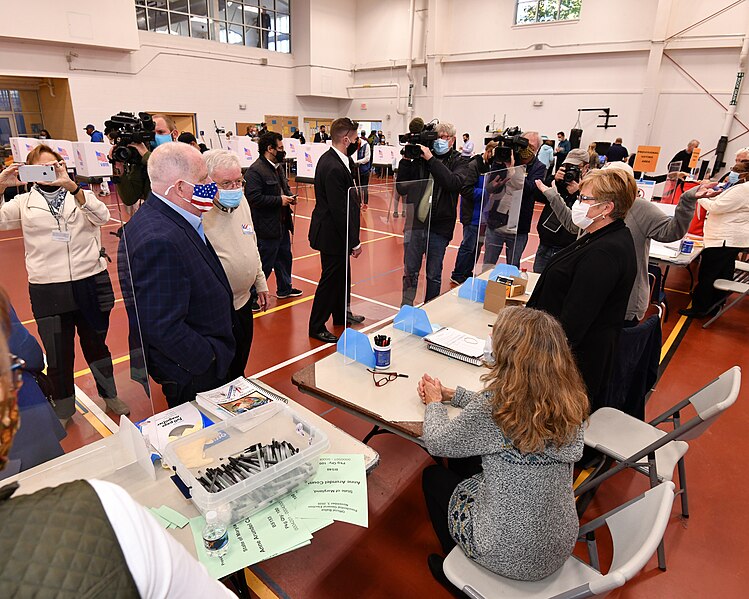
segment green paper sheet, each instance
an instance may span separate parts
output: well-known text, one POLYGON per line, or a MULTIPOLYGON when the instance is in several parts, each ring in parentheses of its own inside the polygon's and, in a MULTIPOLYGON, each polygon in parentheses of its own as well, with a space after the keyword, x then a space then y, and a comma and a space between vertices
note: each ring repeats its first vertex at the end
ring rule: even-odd
POLYGON ((313 535, 320 530, 328 526, 333 524, 334 520, 332 519, 308 518, 299 518, 301 521, 309 531, 313 535))
POLYGON ((165 518, 158 512, 157 508, 149 508, 149 510, 154 517, 158 522, 164 529, 169 529, 170 521, 165 518))
POLYGON ((175 527, 182 528, 189 523, 189 519, 169 506, 163 505, 160 508, 154 509, 161 517, 172 523, 175 527))
POLYGON ((199 558, 213 577, 220 578, 242 569, 247 566, 260 562, 308 543, 313 537, 300 519, 296 519, 283 500, 279 500, 264 510, 231 526, 229 530, 229 546, 227 554, 221 558, 210 557, 206 554, 201 533, 206 521, 201 516, 189 520, 199 558))
POLYGON ((368 508, 367 485, 364 458, 363 454, 339 455, 327 454, 320 457, 318 472, 304 487, 292 494, 296 504, 294 508, 295 515, 300 518, 332 519, 364 527, 368 527, 368 508))

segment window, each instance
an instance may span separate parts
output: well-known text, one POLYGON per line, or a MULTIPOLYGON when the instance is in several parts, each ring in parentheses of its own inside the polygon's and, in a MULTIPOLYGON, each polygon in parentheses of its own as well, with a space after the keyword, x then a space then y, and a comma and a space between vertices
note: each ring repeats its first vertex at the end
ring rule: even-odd
POLYGON ((517 0, 515 23, 520 24, 536 23, 556 21, 573 20, 579 19, 580 15, 582 0, 517 0))
POLYGON ((135 0, 137 25, 140 30, 216 41, 226 43, 266 49, 284 53, 290 53, 290 0, 135 0))
POLYGON ((9 130, 17 136, 32 137, 37 135, 44 126, 41 111, 38 92, 34 90, 24 90, 0 89, 0 118, 3 124, 3 130, 10 126, 10 120, 16 127, 9 130))

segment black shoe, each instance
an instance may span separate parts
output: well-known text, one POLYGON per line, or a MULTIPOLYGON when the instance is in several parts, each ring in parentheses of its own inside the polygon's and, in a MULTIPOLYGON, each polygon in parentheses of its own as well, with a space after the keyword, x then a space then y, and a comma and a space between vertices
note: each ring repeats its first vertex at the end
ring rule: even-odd
POLYGON ((321 341, 325 343, 335 343, 338 341, 338 337, 330 332, 326 328, 321 331, 316 333, 309 333, 310 337, 321 341))
POLYGON ((693 318, 702 318, 707 316, 707 313, 693 308, 687 309, 680 309, 678 314, 685 316, 693 318))
POLYGON ((277 292, 276 297, 279 299, 284 299, 292 297, 297 297, 302 295, 303 291, 292 287, 288 292, 277 292))
POLYGON ((393 217, 397 218, 399 217, 399 213, 396 211, 393 212, 393 217))
POLYGON ((356 315, 349 311, 348 310, 346 317, 346 323, 349 325, 362 323, 365 319, 365 317, 360 315, 356 315))
POLYGON ((252 300, 251 305, 251 309, 253 313, 261 312, 261 308, 257 300, 252 300))
POLYGON ((443 566, 445 558, 437 554, 430 554, 427 560, 428 566, 433 578, 452 594, 455 597, 463 597, 464 595, 460 594, 458 589, 449 581, 444 572, 443 566))

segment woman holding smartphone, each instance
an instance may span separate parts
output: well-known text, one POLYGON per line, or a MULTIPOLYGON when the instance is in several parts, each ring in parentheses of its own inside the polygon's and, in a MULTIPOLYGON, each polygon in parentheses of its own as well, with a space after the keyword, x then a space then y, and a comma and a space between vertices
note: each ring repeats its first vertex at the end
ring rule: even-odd
MULTIPOLYGON (((27 164, 53 167, 56 178, 48 182, 33 182, 32 190, 0 205, 0 229, 5 230, 21 228, 23 236, 32 310, 47 357, 48 368, 47 372, 53 383, 56 414, 65 426, 75 411, 74 364, 75 351, 74 342, 77 331, 83 353, 95 378, 98 392, 110 410, 117 414, 129 414, 129 407, 117 397, 111 354, 106 344, 110 313, 114 303, 114 295, 101 242, 100 227, 109 221, 109 210, 92 192, 84 190, 69 177, 62 157, 50 148, 40 144, 27 155, 27 164)), ((20 184, 18 164, 0 173, 0 194, 8 187, 20 184)))

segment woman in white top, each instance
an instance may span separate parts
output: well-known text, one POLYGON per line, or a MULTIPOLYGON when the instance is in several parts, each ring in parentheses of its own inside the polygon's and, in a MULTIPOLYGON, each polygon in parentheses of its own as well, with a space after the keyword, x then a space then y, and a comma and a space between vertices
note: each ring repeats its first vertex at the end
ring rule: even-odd
MULTIPOLYGON (((98 392, 111 410, 117 414, 129 414, 128 406, 117 397, 111 354, 106 344, 110 313, 114 303, 114 295, 106 264, 106 256, 101 243, 100 229, 109 219, 109 210, 92 192, 83 190, 69 177, 62 157, 47 146, 39 145, 28 154, 27 163, 31 165, 49 165, 54 167, 58 179, 47 184, 34 183, 30 192, 18 195, 9 201, 0 204, 0 230, 21 228, 23 236, 31 306, 46 353, 48 366, 47 374, 52 380, 56 414, 65 426, 75 411, 74 366, 75 350, 74 344, 76 330, 83 354, 95 378, 98 392)), ((0 195, 7 187, 18 185, 18 165, 13 165, 0 174, 0 195)))
POLYGON ((700 266, 698 274, 698 282, 692 294, 692 308, 679 311, 682 315, 699 318, 705 317, 715 312, 725 300, 726 293, 715 289, 714 282, 718 279, 733 279, 735 261, 740 251, 749 247, 749 167, 749 162, 738 162, 729 174, 728 187, 715 187, 701 186, 696 193, 699 204, 708 212, 704 228, 704 249, 700 256, 700 266))

